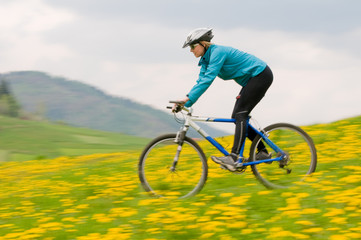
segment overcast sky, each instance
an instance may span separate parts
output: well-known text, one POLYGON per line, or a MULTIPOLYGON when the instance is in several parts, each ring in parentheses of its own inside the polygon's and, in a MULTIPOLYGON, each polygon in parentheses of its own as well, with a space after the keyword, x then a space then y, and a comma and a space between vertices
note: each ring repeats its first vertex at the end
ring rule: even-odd
MULTIPOLYGON (((317 123, 325 123, 361 114, 361 0, 297 0, 222 0, 194 1, 144 0, 0 0, 0 73, 13 71, 28 70, 45 71, 51 75, 64 77, 90 84, 103 90, 109 94, 128 98, 164 110, 168 100, 183 98, 195 83, 199 72, 198 61, 189 50, 181 48, 186 37, 192 29, 200 27, 212 27, 215 35, 213 41, 217 44, 231 46, 255 55, 268 63, 274 73, 274 82, 266 96, 253 112, 252 116, 265 126, 273 122, 285 121, 303 125, 317 123)), ((239 86, 232 81, 225 82, 218 78, 194 106, 195 114, 219 117, 229 117, 232 111, 235 98, 240 90, 239 86)))

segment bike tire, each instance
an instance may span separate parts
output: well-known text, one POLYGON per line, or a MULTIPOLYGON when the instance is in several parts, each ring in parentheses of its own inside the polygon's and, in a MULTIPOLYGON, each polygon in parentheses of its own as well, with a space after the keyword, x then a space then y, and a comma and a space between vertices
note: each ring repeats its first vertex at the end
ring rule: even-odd
MULTIPOLYGON (((275 161, 268 163, 263 163, 251 165, 252 171, 256 178, 266 187, 270 189, 281 188, 288 188, 296 185, 300 185, 307 177, 315 171, 317 163, 317 152, 312 139, 305 131, 298 127, 287 123, 276 123, 265 128, 264 130, 271 141, 287 153, 287 159, 279 161, 275 161)), ((261 141, 265 144, 268 151, 272 153, 272 158, 276 158, 277 154, 274 150, 263 141, 260 135, 257 135, 253 141, 250 150, 250 161, 256 161, 257 146, 261 141)))
POLYGON ((184 198, 192 196, 198 193, 203 187, 206 182, 208 171, 207 158, 199 145, 192 139, 186 136, 185 136, 178 162, 176 166, 177 171, 171 171, 171 167, 173 163, 179 144, 175 142, 176 134, 165 134, 153 139, 144 149, 140 157, 138 167, 138 173, 141 184, 145 191, 152 195, 157 197, 178 198, 184 198))

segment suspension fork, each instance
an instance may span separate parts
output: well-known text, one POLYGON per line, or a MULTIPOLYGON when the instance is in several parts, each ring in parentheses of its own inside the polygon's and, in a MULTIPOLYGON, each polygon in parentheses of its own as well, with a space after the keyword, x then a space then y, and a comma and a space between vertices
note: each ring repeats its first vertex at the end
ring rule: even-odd
POLYGON ((174 141, 174 142, 178 144, 177 150, 173 160, 173 162, 172 166, 170 170, 173 172, 177 171, 176 170, 176 167, 179 159, 182 148, 186 134, 189 128, 189 125, 187 124, 185 124, 177 133, 176 137, 174 141))

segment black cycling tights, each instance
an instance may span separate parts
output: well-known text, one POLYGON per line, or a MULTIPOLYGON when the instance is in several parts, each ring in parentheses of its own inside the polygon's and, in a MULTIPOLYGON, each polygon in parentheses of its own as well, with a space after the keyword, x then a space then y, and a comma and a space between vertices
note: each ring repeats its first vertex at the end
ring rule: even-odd
MULTIPOLYGON (((253 109, 260 101, 264 96, 266 92, 272 83, 273 79, 273 75, 271 69, 267 66, 263 72, 249 80, 246 86, 243 87, 236 101, 232 115, 232 118, 236 118, 236 125, 235 129, 234 142, 232 150, 232 153, 239 154, 246 136, 246 131, 248 131, 247 135, 250 140, 254 139, 257 133, 251 128, 247 130, 247 120, 250 113, 253 109)), ((265 148, 264 144, 261 142, 258 146, 258 151, 259 151, 265 148)))

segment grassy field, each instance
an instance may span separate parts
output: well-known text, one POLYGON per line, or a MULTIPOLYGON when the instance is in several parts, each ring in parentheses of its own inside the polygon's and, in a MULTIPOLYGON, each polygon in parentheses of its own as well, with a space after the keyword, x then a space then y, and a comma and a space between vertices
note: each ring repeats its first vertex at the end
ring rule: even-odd
MULTIPOLYGON (((137 164, 140 151, 135 149, 108 154, 101 153, 89 155, 38 160, 5 162, 0 164, 0 239, 74 239, 78 240, 119 239, 153 240, 158 239, 217 239, 221 240, 242 239, 361 239, 361 116, 333 123, 303 127, 314 139, 318 152, 318 165, 315 173, 304 182, 290 189, 276 190, 266 190, 254 177, 249 169, 241 175, 236 175, 221 169, 209 160, 209 172, 207 184, 200 194, 185 200, 153 198, 144 193, 140 186, 137 174, 137 164)), ((206 142, 200 142, 208 157, 214 152, 206 142)), ((223 144, 231 146, 231 136, 218 140, 223 144)))
POLYGON ((141 138, 122 134, 98 131, 84 128, 76 128, 64 125, 44 122, 22 120, 0 116, 0 162, 9 161, 20 161, 36 159, 54 158, 60 156, 75 156, 96 153, 107 153, 118 152, 126 150, 140 149, 148 140, 141 138))

